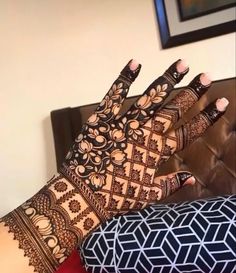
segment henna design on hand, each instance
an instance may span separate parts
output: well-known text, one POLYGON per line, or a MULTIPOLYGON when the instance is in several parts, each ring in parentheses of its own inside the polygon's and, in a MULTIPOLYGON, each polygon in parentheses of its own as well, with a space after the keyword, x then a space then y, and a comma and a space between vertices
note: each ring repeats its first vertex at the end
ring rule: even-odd
POLYGON ((12 212, 6 215, 2 220, 19 242, 19 247, 22 248, 37 272, 43 273, 54 272, 57 266, 61 264, 77 245, 100 224, 114 215, 143 208, 149 204, 166 197, 182 186, 192 176, 186 173, 181 175, 173 174, 163 177, 157 177, 156 172, 160 165, 165 161, 176 151, 182 149, 193 141, 224 113, 213 106, 210 106, 188 123, 177 129, 168 131, 173 125, 200 97, 209 87, 201 84, 199 75, 180 93, 164 107, 160 108, 162 103, 171 91, 174 85, 179 82, 188 71, 188 67, 183 71, 179 72, 177 66, 180 60, 169 67, 164 74, 152 83, 143 94, 125 114, 119 117, 119 113, 130 86, 139 73, 141 66, 131 61, 123 70, 95 111, 84 125, 81 132, 67 155, 59 174, 32 198, 12 212))

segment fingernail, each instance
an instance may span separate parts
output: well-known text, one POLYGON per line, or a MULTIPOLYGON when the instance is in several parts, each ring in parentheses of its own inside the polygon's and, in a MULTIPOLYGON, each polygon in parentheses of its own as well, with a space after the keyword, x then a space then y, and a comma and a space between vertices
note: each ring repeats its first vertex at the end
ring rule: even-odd
POLYGON ((198 98, 199 98, 209 89, 211 82, 211 78, 209 73, 203 73, 198 75, 190 82, 189 87, 192 87, 189 89, 192 93, 193 91, 198 98))
POLYGON ((181 59, 180 62, 179 60, 176 66, 177 71, 180 73, 181 73, 185 72, 188 68, 189 66, 186 60, 185 59, 181 59))
POLYGON ((202 73, 200 76, 200 81, 202 85, 207 86, 211 84, 211 82, 212 82, 210 73, 202 73))
POLYGON ((188 184, 194 185, 193 184, 195 183, 195 179, 191 173, 187 172, 180 172, 176 174, 180 183, 181 186, 188 184))
POLYGON ((213 102, 210 103, 201 113, 206 116, 209 121, 213 124, 223 115, 226 109, 229 102, 226 98, 220 98, 222 99, 218 99, 213 102))
POLYGON ((196 181, 196 179, 192 176, 186 180, 183 185, 194 185, 196 181))
POLYGON ((129 65, 129 66, 132 71, 135 71, 139 66, 139 64, 137 60, 133 59, 132 59, 129 65))
POLYGON ((226 109, 229 103, 229 101, 227 99, 223 97, 223 98, 217 100, 216 102, 216 106, 217 110, 221 111, 219 112, 224 112, 226 109))
POLYGON ((134 81, 137 77, 141 69, 141 64, 140 64, 135 60, 133 59, 128 62, 128 63, 123 69, 120 73, 120 75, 121 75, 127 80, 131 83, 134 82, 134 81))

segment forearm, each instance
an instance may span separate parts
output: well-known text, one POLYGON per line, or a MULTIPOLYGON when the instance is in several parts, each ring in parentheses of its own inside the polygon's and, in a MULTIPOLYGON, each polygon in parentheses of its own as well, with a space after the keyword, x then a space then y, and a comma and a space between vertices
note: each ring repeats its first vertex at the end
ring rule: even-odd
POLYGON ((3 222, 0 222, 0 248, 1 272, 10 273, 31 273, 35 272, 33 267, 29 265, 29 262, 28 257, 24 256, 24 253, 22 249, 19 249, 18 245, 19 245, 17 240, 14 240, 14 235, 13 233, 9 233, 9 228, 5 226, 3 222))
MULTIPOLYGON (((36 272, 44 273, 54 272, 57 268, 83 240, 85 236, 99 225, 105 218, 106 213, 100 207, 92 197, 92 192, 82 181, 80 187, 75 187, 74 183, 80 183, 76 180, 71 178, 66 180, 65 175, 59 175, 53 179, 34 196, 16 209, 2 218, 3 224, 7 226, 9 231, 14 234, 17 244, 13 243, 25 252, 20 251, 21 255, 24 254, 28 258, 30 263, 35 267, 36 272)), ((13 236, 11 233, 11 240, 13 240, 13 236)))

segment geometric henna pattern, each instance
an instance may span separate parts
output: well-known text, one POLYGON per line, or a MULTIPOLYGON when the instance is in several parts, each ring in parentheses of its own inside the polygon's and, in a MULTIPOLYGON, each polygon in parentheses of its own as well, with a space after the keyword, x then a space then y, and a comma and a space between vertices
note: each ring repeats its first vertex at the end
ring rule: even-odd
POLYGON ((107 209, 111 216, 120 213, 125 213, 131 210, 135 210, 143 208, 148 204, 165 197, 163 192, 164 187, 160 185, 154 185, 153 183, 157 169, 161 163, 165 161, 173 154, 176 149, 182 149, 184 138, 195 138, 200 135, 210 123, 206 118, 205 122, 198 123, 197 131, 195 135, 184 127, 178 131, 168 135, 164 135, 164 132, 188 110, 209 87, 200 84, 200 74, 191 82, 187 89, 178 94, 175 99, 169 102, 165 108, 157 112, 158 108, 173 87, 187 72, 180 74, 176 72, 176 63, 174 63, 165 73, 151 84, 144 93, 131 107, 126 114, 117 117, 129 87, 139 71, 140 67, 132 73, 127 67, 122 71, 129 72, 128 76, 123 74, 117 79, 92 116, 88 119, 74 145, 68 154, 63 167, 69 168, 79 177, 84 180, 93 191, 101 205, 107 209), (180 101, 184 104, 180 108, 180 101))
POLYGON ((233 273, 236 269, 236 195, 211 198, 211 199, 180 203, 176 204, 158 205, 154 205, 142 211, 115 218, 100 227, 91 235, 85 240, 79 251, 85 263, 85 266, 88 272, 97 273, 114 272, 121 273, 132 272, 136 273, 161 272, 180 273, 184 272, 211 273, 233 273))
MULTIPOLYGON (((113 118, 118 114, 131 83, 138 73, 140 68, 133 72, 133 75, 127 74, 127 67, 123 71, 125 75, 122 74, 115 82, 92 116, 88 120, 67 156, 66 160, 66 164, 95 191, 101 189, 107 181, 106 170, 109 165, 114 166, 120 166, 127 160, 127 153, 126 151, 128 138, 132 142, 137 140, 145 134, 140 126, 144 121, 149 119, 151 113, 154 113, 154 109, 159 106, 168 93, 173 87, 171 83, 174 82, 174 77, 171 82, 167 82, 165 74, 152 83, 142 96, 137 101, 125 115, 118 119, 113 118)), ((132 143, 128 148, 129 150, 132 146, 132 143)), ((173 70, 172 66, 169 70, 173 70)), ((171 77, 167 74, 169 79, 171 77)))
POLYGON ((165 73, 151 84, 144 93, 124 115, 118 115, 131 84, 137 76, 140 70, 140 64, 135 71, 129 68, 130 63, 124 68, 94 113, 83 126, 82 130, 67 155, 58 175, 33 197, 1 220, 9 227, 9 232, 13 232, 15 239, 19 241, 19 247, 22 248, 37 272, 53 272, 70 254, 73 249, 78 245, 100 224, 115 215, 126 213, 131 210, 139 210, 156 201, 169 195, 182 185, 177 175, 165 177, 156 177, 156 171, 160 164, 165 161, 177 150, 182 149, 205 131, 207 127, 217 120, 222 113, 212 107, 201 113, 192 121, 174 131, 167 131, 209 87, 200 85, 200 76, 196 77, 186 89, 159 111, 157 111, 175 84, 179 82, 188 71, 178 74, 176 66, 178 61, 167 69, 165 73))
POLYGON ((182 117, 184 113, 186 113, 210 87, 210 84, 203 86, 200 81, 201 74, 200 74, 194 78, 191 82, 188 87, 180 92, 169 102, 159 111, 156 114, 156 120, 158 120, 162 123, 162 118, 166 119, 166 124, 163 133, 167 131, 171 125, 175 124, 178 120, 178 119, 182 117), (169 118, 170 122, 167 122, 169 118))
MULTIPOLYGON (((29 258, 29 264, 34 266, 36 272, 46 273, 55 271, 58 266, 63 262, 78 245, 80 245, 85 237, 100 224, 111 217, 104 209, 96 193, 94 194, 88 186, 84 183, 78 187, 80 181, 74 177, 70 170, 65 170, 64 173, 55 177, 43 188, 34 196, 16 209, 5 216, 1 219, 9 228, 9 232, 14 233, 14 237, 19 243, 19 247, 24 250, 25 255, 29 258)), ((158 186, 163 188, 163 194, 167 196, 180 187, 189 176, 187 172, 185 179, 181 179, 176 175, 163 179, 159 179, 155 182, 158 186)), ((158 197, 152 190, 149 197, 154 202, 158 197)), ((141 201, 147 199, 147 193, 143 191, 143 196, 140 196, 141 201)))

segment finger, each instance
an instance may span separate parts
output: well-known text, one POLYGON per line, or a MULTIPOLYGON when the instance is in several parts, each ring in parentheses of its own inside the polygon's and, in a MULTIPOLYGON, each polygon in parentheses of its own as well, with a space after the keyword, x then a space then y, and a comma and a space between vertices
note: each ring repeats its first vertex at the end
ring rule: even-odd
POLYGON ((212 125, 224 114, 229 103, 226 98, 222 98, 217 100, 214 102, 210 103, 207 107, 191 120, 175 130, 172 130, 165 138, 165 147, 172 147, 172 152, 181 150, 194 141, 199 137, 212 125))
POLYGON ((150 122, 152 123, 152 127, 156 133, 162 134, 174 125, 183 115, 185 113, 193 107, 193 106, 209 88, 211 85, 211 79, 209 73, 202 73, 197 76, 192 80, 188 86, 181 91, 169 102, 159 111, 156 112, 154 118, 150 122))
POLYGON ((174 193, 176 191, 182 187, 186 185, 194 185, 196 180, 195 179, 193 175, 189 172, 183 171, 179 171, 181 172, 176 172, 163 176, 159 176, 154 178, 154 182, 155 186, 153 186, 152 190, 159 190, 159 199, 163 199, 174 193))
POLYGON ((187 73, 189 69, 185 61, 181 60, 178 60, 167 69, 163 75, 158 78, 149 86, 141 97, 134 103, 126 114, 118 119, 118 122, 121 121, 124 123, 134 120, 138 121, 140 126, 146 122, 150 117, 152 117, 155 112, 161 105, 164 99, 168 96, 169 92, 173 89, 174 85, 181 81, 181 80, 187 73))
POLYGON ((96 120, 100 119, 107 122, 116 116, 119 112, 122 106, 123 102, 127 95, 129 89, 131 85, 134 81, 138 75, 141 69, 141 65, 135 60, 130 60, 128 64, 124 67, 119 76, 112 85, 108 92, 103 99, 95 111, 95 113, 89 118, 88 123, 94 124, 93 123, 94 119, 96 120))

